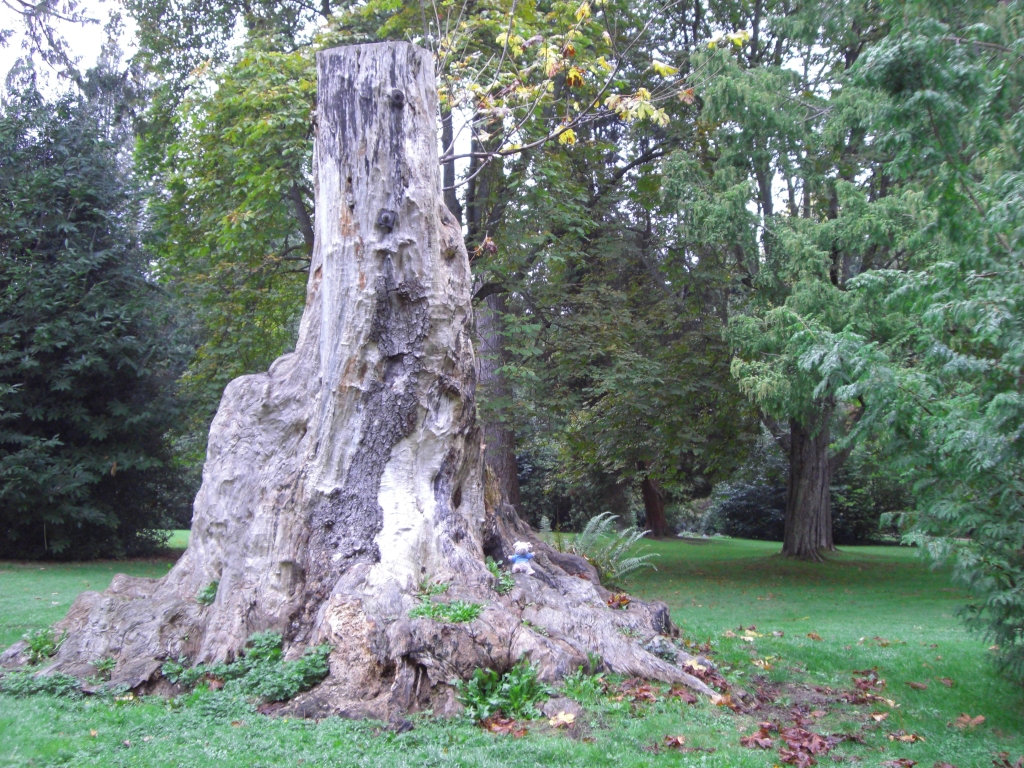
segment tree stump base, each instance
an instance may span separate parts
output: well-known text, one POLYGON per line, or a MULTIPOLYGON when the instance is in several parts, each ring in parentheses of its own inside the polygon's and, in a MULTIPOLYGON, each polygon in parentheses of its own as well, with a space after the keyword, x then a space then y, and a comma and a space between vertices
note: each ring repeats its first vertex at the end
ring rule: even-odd
MULTIPOLYGON (((105 593, 83 592, 56 628, 69 634, 48 670, 90 677, 95 660, 115 658, 111 681, 145 693, 168 688, 159 670, 166 660, 185 657, 193 664, 233 660, 254 631, 278 630, 292 659, 314 644, 330 643, 330 674, 320 685, 291 701, 282 711, 308 716, 383 717, 429 707, 442 714, 456 709, 451 682, 483 667, 503 672, 526 657, 549 682, 588 664, 588 654, 596 654, 611 672, 687 685, 709 695, 712 690, 682 669, 687 653, 670 662, 643 647, 673 629, 665 605, 633 601, 626 610, 612 610, 590 564, 542 543, 507 505, 486 492, 474 397, 477 370, 472 345, 471 271, 460 228, 440 199, 436 131, 437 99, 430 53, 407 43, 386 43, 338 48, 320 53, 316 151, 316 238, 303 316, 295 351, 278 359, 266 373, 238 378, 227 387, 210 432, 203 484, 195 502, 191 545, 167 576, 154 581, 118 575, 105 593), (458 599, 484 606, 477 620, 454 624, 409 617, 424 579, 451 585, 443 600, 458 599), (516 540, 534 543, 534 576, 516 575, 516 588, 502 597, 484 559, 509 560, 516 540), (211 605, 203 605, 196 596, 216 589, 211 605)), ((21 648, 14 646, 0 663, 17 663, 21 648)))

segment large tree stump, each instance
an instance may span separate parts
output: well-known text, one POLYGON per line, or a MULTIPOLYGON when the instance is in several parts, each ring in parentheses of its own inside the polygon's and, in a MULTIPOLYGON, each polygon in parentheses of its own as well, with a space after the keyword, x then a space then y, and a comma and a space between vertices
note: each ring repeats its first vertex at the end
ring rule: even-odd
POLYGON ((194 663, 231 660, 254 631, 278 630, 292 658, 312 644, 331 643, 330 676, 290 705, 296 713, 381 717, 426 706, 451 711, 451 679, 468 677, 479 666, 505 671, 523 656, 538 666, 544 679, 556 679, 598 654, 612 671, 709 689, 678 666, 645 650, 644 645, 672 628, 664 605, 632 602, 627 610, 612 610, 590 564, 542 544, 506 504, 490 502, 482 471, 480 432, 475 420, 470 266, 459 227, 442 202, 439 186, 433 63, 429 52, 406 43, 386 43, 333 49, 320 53, 316 149, 316 241, 297 346, 263 374, 240 377, 227 386, 210 434, 202 487, 196 499, 190 547, 166 577, 155 581, 118 575, 107 591, 82 593, 58 627, 69 632, 52 668, 83 677, 94 673, 91 662, 110 656, 117 661, 111 680, 142 690, 159 689, 161 663, 184 656, 194 663), (458 625, 407 617, 425 578, 452 584, 445 597, 485 604, 479 619, 458 625), (535 543, 535 576, 518 575, 513 592, 499 597, 483 558, 507 559, 517 538, 535 543), (219 582, 212 605, 197 603, 197 592, 219 582))

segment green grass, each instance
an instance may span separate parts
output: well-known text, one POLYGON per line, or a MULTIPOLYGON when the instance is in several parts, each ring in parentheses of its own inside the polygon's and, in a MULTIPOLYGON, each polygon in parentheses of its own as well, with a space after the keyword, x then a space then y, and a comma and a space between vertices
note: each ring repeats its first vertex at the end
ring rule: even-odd
MULTIPOLYGON (((849 688, 852 670, 876 666, 889 685, 881 694, 897 702, 886 721, 865 731, 865 745, 843 744, 832 753, 858 757, 866 767, 904 756, 927 768, 940 759, 958 766, 991 766, 994 753, 1024 754, 1024 699, 1019 688, 994 674, 985 642, 966 633, 952 614, 965 596, 950 586, 947 574, 926 569, 911 550, 900 548, 850 548, 823 565, 792 563, 775 556, 779 545, 716 539, 703 545, 675 541, 653 542, 658 570, 641 572, 628 586, 640 597, 664 600, 687 638, 711 643, 731 682, 752 688, 753 658, 776 657, 767 678, 783 687, 783 695, 798 701, 813 685, 849 688), (962 713, 985 716, 985 724, 966 732, 946 725, 962 713), (725 630, 756 625, 755 642, 723 638, 725 630), (925 736, 924 743, 890 742, 886 734, 899 729, 925 736), (911 690, 905 681, 927 682, 926 691, 911 690), (949 677, 957 684, 949 689, 935 680, 949 677), (897 642, 881 647, 873 637, 897 642)), ((766 712, 738 716, 704 702, 692 707, 666 700, 634 712, 627 703, 607 700, 586 712, 572 735, 554 731, 535 720, 526 739, 496 736, 469 725, 418 718, 415 730, 398 736, 379 724, 328 719, 319 723, 262 717, 211 696, 176 710, 160 698, 126 703, 97 698, 74 701, 38 696, 22 699, 0 696, 0 765, 198 766, 355 765, 378 766, 770 766, 780 763, 778 753, 744 750, 738 742, 766 712), (644 751, 668 735, 685 735, 690 745, 717 748, 713 754, 644 751)), ((53 565, 0 564, 0 644, 14 641, 27 629, 46 626, 62 615, 76 591, 103 588, 115 571, 154 576, 167 571, 167 562, 53 565)), ((833 705, 813 729, 825 733, 860 729, 872 709, 889 710, 881 707, 833 705)))

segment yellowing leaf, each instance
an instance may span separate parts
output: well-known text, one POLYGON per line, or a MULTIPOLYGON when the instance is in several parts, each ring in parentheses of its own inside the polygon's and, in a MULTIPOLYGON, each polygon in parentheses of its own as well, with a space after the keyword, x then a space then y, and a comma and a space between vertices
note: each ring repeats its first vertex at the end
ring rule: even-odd
POLYGON ((707 667, 698 663, 698 662, 693 659, 689 659, 684 663, 684 667, 691 669, 698 672, 706 671, 707 667))
POLYGON ((606 60, 604 56, 600 56, 597 60, 596 64, 606 71, 613 71, 613 66, 606 60))
POLYGON ((591 9, 590 2, 588 1, 581 4, 577 9, 575 13, 575 17, 578 22, 580 22, 587 18, 591 15, 591 9))
MULTIPOLYGON (((694 88, 687 88, 679 90, 678 96, 679 100, 688 105, 694 103, 694 88)), ((775 634, 773 631, 773 635, 775 634)))
POLYGON ((652 67, 657 74, 663 77, 669 77, 676 74, 679 70, 676 68, 658 61, 652 61, 652 67))
POLYGON ((565 129, 558 137, 559 144, 571 146, 576 143, 576 133, 571 129, 565 129))
POLYGON ((739 32, 734 32, 726 35, 726 37, 735 47, 740 47, 750 39, 751 35, 749 31, 744 30, 739 32))
POLYGON ((559 728, 566 727, 573 724, 576 718, 575 714, 562 711, 549 719, 549 725, 552 727, 559 728))

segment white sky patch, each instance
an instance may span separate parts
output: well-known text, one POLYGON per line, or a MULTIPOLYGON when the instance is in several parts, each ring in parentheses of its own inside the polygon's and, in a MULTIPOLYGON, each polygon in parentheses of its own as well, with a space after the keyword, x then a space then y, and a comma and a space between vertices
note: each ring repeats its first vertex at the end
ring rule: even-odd
MULTIPOLYGON (((96 19, 96 23, 80 24, 58 21, 54 25, 68 45, 72 57, 78 59, 79 70, 85 70, 95 65, 105 41, 104 27, 112 13, 120 12, 124 28, 120 44, 127 58, 137 51, 135 22, 124 10, 119 0, 83 0, 79 9, 87 16, 96 19)), ((0 29, 13 29, 14 33, 4 46, 0 46, 0 77, 5 78, 17 60, 28 54, 28 45, 21 16, 5 4, 0 2, 0 29)), ((39 73, 39 87, 45 93, 51 94, 63 91, 67 85, 57 77, 57 73, 36 56, 36 68, 39 73)))

